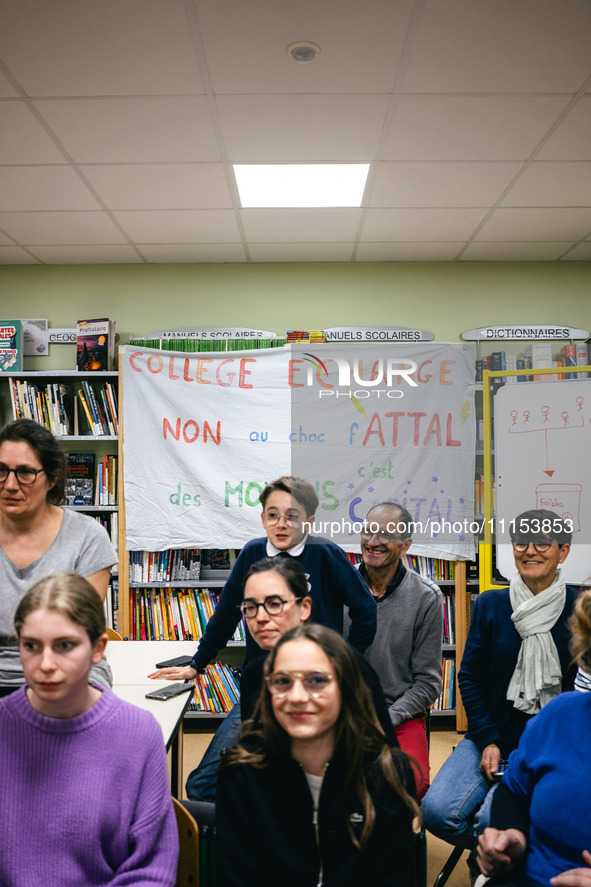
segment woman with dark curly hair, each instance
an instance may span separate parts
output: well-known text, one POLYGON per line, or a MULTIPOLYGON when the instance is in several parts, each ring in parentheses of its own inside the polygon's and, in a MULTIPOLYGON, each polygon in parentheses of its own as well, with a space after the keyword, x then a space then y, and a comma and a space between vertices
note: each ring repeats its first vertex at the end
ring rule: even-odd
POLYGON ((413 878, 414 851, 413 820, 419 816, 412 770, 405 754, 389 745, 374 713, 369 693, 350 648, 337 633, 323 626, 314 624, 297 627, 282 636, 267 657, 264 673, 265 684, 251 720, 246 723, 240 743, 223 757, 218 778, 217 800, 219 887, 315 887, 319 884, 343 887, 411 885, 413 878))
MULTIPOLYGON (((111 567, 118 560, 105 529, 89 516, 62 508, 67 466, 65 454, 51 432, 32 420, 22 419, 6 425, 0 432, 0 568, 2 579, 0 594, 0 696, 10 693, 23 684, 23 675, 13 628, 13 620, 18 603, 33 584, 51 574, 61 571, 74 571, 86 578, 104 600, 106 596, 111 567)), ((109 683, 108 666, 104 663, 93 668, 93 680, 104 685, 109 683)))

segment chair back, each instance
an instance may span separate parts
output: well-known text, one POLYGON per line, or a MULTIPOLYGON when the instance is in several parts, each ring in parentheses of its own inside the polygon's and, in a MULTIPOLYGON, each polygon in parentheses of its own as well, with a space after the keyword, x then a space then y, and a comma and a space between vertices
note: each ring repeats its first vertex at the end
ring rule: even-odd
POLYGON ((173 804, 176 816, 178 829, 180 850, 177 870, 176 887, 196 887, 199 883, 199 830, 196 821, 189 812, 177 799, 173 798, 173 804))
POLYGON ((122 641, 123 639, 119 633, 113 629, 107 626, 106 631, 109 641, 122 641))

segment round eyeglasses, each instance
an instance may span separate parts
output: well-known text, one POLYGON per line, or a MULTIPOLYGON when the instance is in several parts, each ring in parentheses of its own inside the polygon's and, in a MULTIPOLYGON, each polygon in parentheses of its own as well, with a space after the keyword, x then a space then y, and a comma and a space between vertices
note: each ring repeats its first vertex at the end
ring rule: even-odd
POLYGON ((547 552, 552 546, 552 542, 545 542, 541 543, 533 542, 512 542, 514 551, 521 553, 525 552, 531 544, 537 553, 542 553, 547 552))
POLYGON ((261 602, 257 602, 253 599, 246 599, 240 603, 240 608, 243 614, 247 618, 255 618, 258 614, 259 607, 263 607, 269 616, 276 616, 282 613, 285 605, 294 602, 300 602, 303 598, 299 597, 286 600, 274 595, 266 598, 261 602))
POLYGON ((269 691, 272 696, 279 698, 286 696, 292 689, 296 680, 300 680, 304 689, 311 697, 316 698, 325 694, 334 678, 333 674, 323 672, 311 671, 307 672, 289 671, 277 671, 267 676, 266 680, 269 691))
POLYGON ((360 535, 363 542, 368 542, 375 536, 378 542, 378 543, 386 545, 395 542, 403 542, 397 534, 391 533, 384 531, 373 532, 369 531, 362 531, 360 535))
POLYGON ((22 485, 32 485, 36 481, 38 474, 43 472, 44 468, 37 469, 26 466, 20 466, 16 468, 9 468, 4 465, 0 465, 0 483, 5 483, 11 473, 14 473, 17 482, 22 485))
POLYGON ((294 524, 300 523, 303 519, 300 513, 296 511, 292 511, 282 514, 273 509, 263 512, 266 523, 270 526, 276 525, 282 517, 284 518, 287 525, 291 526, 294 524))

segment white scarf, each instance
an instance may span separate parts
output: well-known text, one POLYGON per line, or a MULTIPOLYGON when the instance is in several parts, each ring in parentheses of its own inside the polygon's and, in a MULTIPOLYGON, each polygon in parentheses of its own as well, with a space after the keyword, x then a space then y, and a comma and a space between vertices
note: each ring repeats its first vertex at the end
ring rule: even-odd
POLYGON ((513 611, 512 620, 522 640, 516 667, 508 687, 507 699, 513 702, 515 708, 529 714, 535 714, 555 696, 561 692, 562 686, 561 667, 556 646, 550 632, 563 610, 566 599, 566 585, 558 569, 553 584, 534 596, 519 573, 513 578, 510 585, 510 599, 513 611))

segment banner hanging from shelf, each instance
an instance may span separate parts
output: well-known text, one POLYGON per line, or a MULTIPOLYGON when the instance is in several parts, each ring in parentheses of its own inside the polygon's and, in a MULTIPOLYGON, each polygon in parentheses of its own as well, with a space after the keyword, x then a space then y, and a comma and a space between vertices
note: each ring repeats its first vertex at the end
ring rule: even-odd
POLYGON ((265 484, 286 473, 303 477, 316 486, 320 502, 311 532, 330 538, 348 550, 358 550, 361 525, 370 507, 382 501, 394 501, 407 508, 414 523, 411 552, 450 559, 474 557, 474 360, 470 346, 418 342, 374 344, 305 344, 253 351, 185 354, 127 345, 120 352, 120 367, 123 375, 124 481, 128 549, 160 550, 173 547, 237 548, 262 534, 259 496, 265 484))

